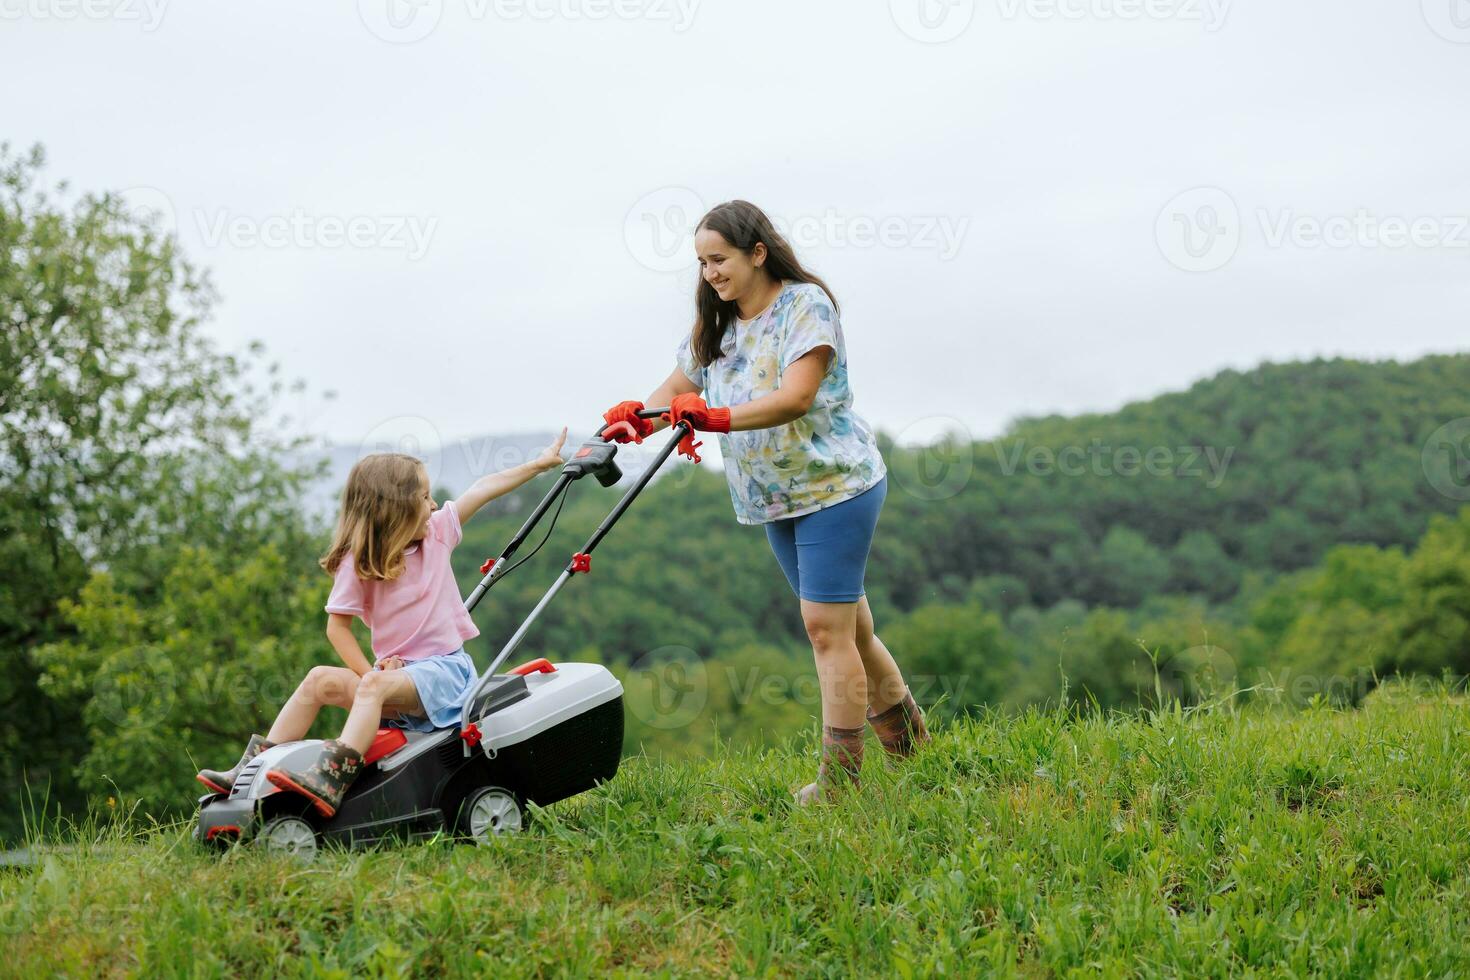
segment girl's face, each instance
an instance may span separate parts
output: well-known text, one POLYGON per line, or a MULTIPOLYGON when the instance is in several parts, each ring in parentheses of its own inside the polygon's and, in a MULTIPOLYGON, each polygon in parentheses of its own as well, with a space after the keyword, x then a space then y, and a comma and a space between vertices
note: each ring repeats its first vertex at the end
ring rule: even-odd
POLYGON ((768 276, 761 267, 766 257, 766 246, 759 242, 749 255, 734 247, 718 232, 703 227, 696 232, 695 245, 702 276, 715 290, 721 300, 738 302, 743 298, 754 296, 765 286, 768 276))
POLYGON ((433 499, 431 493, 429 478, 426 471, 421 469, 419 474, 420 478, 419 515, 417 529, 412 541, 421 541, 428 533, 428 521, 431 514, 437 509, 437 505, 433 499))

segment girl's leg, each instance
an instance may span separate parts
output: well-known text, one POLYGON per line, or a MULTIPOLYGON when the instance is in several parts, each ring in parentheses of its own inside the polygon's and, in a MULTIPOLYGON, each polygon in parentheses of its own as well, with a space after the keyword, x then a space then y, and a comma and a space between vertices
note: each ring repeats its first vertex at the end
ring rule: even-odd
POLYGON ((362 753, 366 753, 371 745, 385 713, 391 715, 399 713, 422 715, 424 711, 411 675, 403 670, 371 671, 360 679, 339 741, 362 753))
POLYGON ((885 645, 875 634, 872 614, 865 594, 857 603, 856 628, 856 644, 867 678, 869 703, 873 714, 879 714, 903 699, 906 692, 906 686, 899 668, 885 645))
POLYGON ((361 680, 355 672, 345 667, 318 666, 312 668, 297 689, 282 708, 267 737, 270 742, 279 744, 304 738, 323 704, 347 708, 351 706, 361 680))

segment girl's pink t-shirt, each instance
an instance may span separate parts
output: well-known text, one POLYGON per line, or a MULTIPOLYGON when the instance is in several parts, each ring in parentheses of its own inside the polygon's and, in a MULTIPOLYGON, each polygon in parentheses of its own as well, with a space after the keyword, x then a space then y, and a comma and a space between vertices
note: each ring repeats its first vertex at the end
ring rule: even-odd
POLYGON ((429 517, 427 535, 419 542, 411 543, 405 552, 405 571, 394 581, 362 581, 357 575, 352 554, 345 555, 335 576, 334 585, 325 608, 327 612, 358 616, 371 629, 371 646, 376 660, 396 656, 408 662, 455 652, 479 633, 465 607, 451 569, 450 553, 462 538, 462 526, 453 501, 448 501, 429 517))

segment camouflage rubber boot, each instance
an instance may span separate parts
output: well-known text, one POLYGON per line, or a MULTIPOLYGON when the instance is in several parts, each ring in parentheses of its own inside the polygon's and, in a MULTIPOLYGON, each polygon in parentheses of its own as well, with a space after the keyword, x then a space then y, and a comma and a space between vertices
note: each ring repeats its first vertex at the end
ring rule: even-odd
POLYGON ((924 719, 910 692, 906 691, 903 700, 880 713, 868 713, 867 719, 885 750, 891 757, 906 758, 930 739, 924 719))
POLYGON ((317 758, 305 769, 280 768, 267 771, 267 778, 280 789, 296 792, 308 798, 322 816, 329 819, 333 817, 346 791, 357 777, 363 766, 362 753, 336 739, 325 741, 317 758))
POLYGON ((225 795, 229 794, 237 777, 246 764, 263 751, 276 744, 258 735, 252 734, 243 755, 237 764, 231 770, 219 771, 206 769, 198 771, 196 778, 213 792, 225 795))
POLYGON ((822 758, 816 780, 797 791, 795 800, 798 805, 830 801, 846 789, 859 789, 864 743, 864 728, 853 729, 824 726, 822 758))

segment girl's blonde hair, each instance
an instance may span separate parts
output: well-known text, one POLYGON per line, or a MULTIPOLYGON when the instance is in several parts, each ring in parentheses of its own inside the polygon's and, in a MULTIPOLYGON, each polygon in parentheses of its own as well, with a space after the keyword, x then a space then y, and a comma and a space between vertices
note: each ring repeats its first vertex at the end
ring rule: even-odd
POLYGON ((405 569, 404 552, 418 530, 424 466, 418 458, 400 453, 379 453, 363 457, 352 468, 342 494, 340 515, 332 544, 319 563, 328 574, 335 575, 347 554, 352 553, 358 578, 370 581, 392 581, 405 569))

